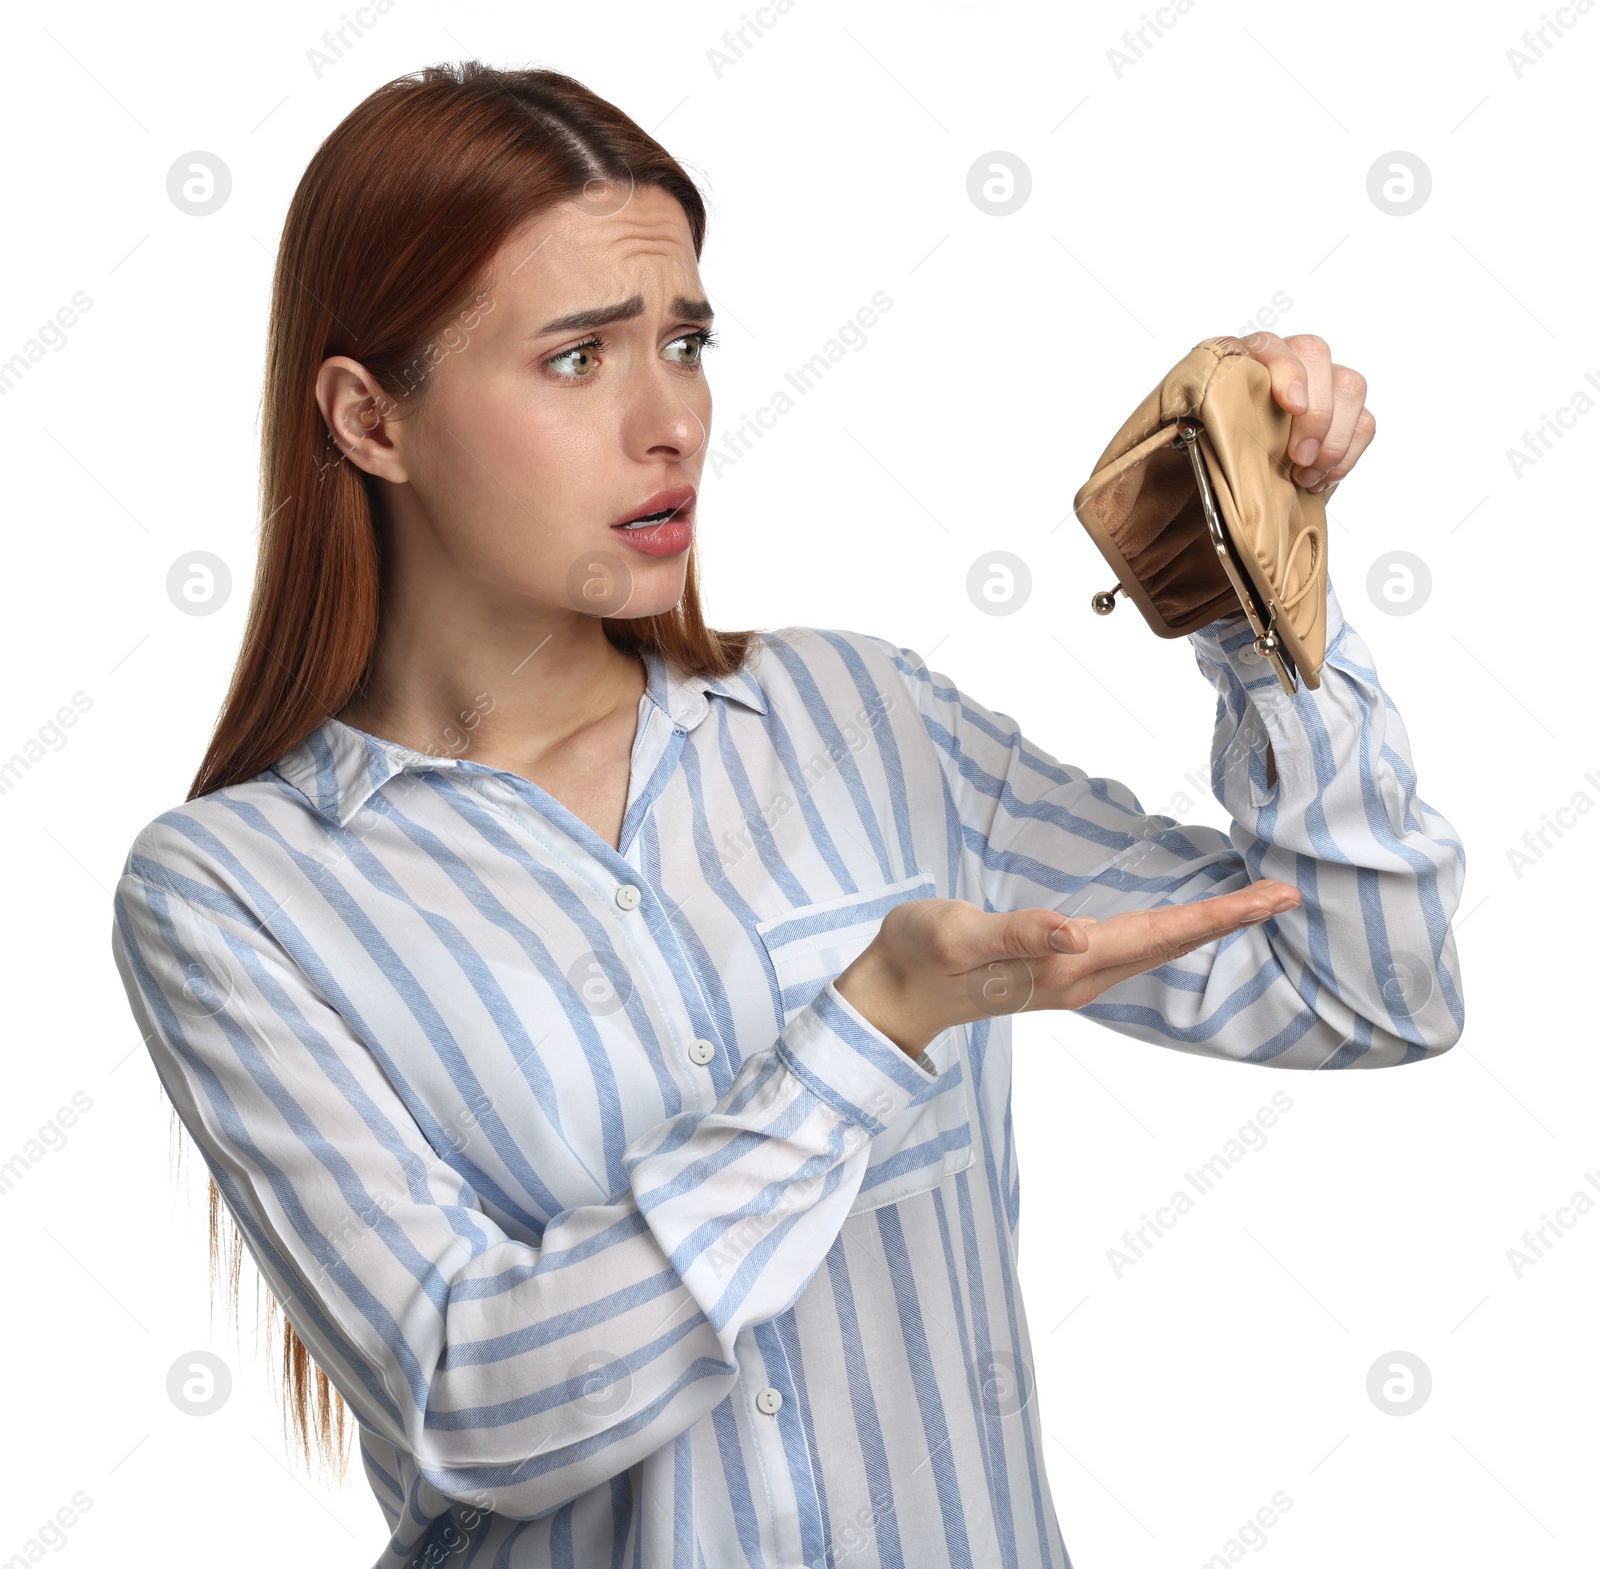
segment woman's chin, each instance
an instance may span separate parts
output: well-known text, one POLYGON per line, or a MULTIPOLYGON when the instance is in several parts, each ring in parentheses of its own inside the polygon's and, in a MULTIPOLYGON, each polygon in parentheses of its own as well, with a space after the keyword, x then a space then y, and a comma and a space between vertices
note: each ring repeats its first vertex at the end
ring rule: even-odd
POLYGON ((620 592, 622 584, 616 584, 615 607, 601 609, 600 613, 608 619, 638 619, 671 613, 682 598, 686 574, 681 563, 664 563, 635 572, 627 593, 620 592))

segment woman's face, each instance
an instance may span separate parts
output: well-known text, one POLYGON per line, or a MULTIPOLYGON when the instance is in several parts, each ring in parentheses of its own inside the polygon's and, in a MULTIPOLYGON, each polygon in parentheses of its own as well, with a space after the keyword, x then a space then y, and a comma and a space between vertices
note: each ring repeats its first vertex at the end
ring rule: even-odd
MULTIPOLYGON (((502 247, 480 300, 434 340, 432 387, 361 450, 372 460, 361 463, 391 483, 382 488, 390 528, 426 531, 430 563, 498 596, 597 615, 643 616, 669 611, 681 597, 713 402, 700 357, 711 323, 686 218, 675 198, 657 188, 602 188, 532 219, 502 247), (671 522, 641 531, 618 528, 625 519, 674 508, 671 522)), ((363 400, 353 393, 346 410, 333 395, 333 413, 359 413, 363 400)), ((402 542, 399 559, 418 559, 402 542)))

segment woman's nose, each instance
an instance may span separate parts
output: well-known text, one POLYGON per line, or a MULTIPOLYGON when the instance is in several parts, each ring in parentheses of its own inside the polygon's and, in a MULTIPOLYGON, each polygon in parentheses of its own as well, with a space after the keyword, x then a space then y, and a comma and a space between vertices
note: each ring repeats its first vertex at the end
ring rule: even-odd
POLYGON ((660 371, 648 374, 639 388, 631 389, 632 405, 628 414, 630 446, 637 445, 637 456, 661 456, 668 452, 683 460, 698 454, 708 438, 711 401, 708 389, 701 389, 695 402, 672 378, 672 371, 664 366, 660 371))

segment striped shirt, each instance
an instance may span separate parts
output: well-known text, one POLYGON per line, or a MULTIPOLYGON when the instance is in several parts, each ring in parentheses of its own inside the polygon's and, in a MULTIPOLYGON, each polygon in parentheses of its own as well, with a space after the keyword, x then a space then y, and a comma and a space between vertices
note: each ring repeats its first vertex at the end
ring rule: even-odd
POLYGON ((772 1567, 1069 1565, 1049 1489, 1017 1262, 1019 1189, 1010 1115, 1011 1021, 1004 1015, 944 1031, 913 1061, 861 1016, 832 984, 898 902, 934 897, 1098 915, 1196 899, 1270 876, 1299 886, 1302 905, 1116 985, 1081 1012, 1130 1037, 1187 1052, 1286 1069, 1370 1068, 1421 1060, 1457 1040, 1464 1016, 1452 931, 1465 860, 1452 826, 1418 795, 1405 728, 1330 588, 1327 660, 1320 689, 1285 696, 1237 617, 1190 635, 1197 662, 1218 693, 1210 784, 1233 820, 1230 833, 1146 813, 1126 785, 1056 760, 909 650, 868 634, 804 627, 763 634, 740 674, 707 680, 648 655, 619 849, 532 781, 462 756, 430 756, 329 719, 267 771, 161 814, 136 835, 115 895, 114 954, 160 1078, 292 1325, 358 1417, 360 1455, 390 1533, 377 1565, 772 1567))

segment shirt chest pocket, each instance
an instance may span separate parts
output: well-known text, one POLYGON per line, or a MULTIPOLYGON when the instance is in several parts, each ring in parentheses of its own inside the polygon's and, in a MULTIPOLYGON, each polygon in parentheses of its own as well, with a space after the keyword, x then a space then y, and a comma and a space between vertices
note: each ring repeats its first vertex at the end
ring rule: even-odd
MULTIPOLYGON (((975 1163, 977 1120, 966 1025, 943 1031, 927 1048, 927 1057, 939 1076, 869 1145, 869 1164, 850 1214, 875 1208, 933 1188, 950 1175, 975 1163)), ((794 907, 756 926, 776 976, 785 1025, 869 945, 889 910, 901 902, 937 896, 935 880, 931 874, 918 874, 899 882, 878 886, 826 901, 794 907)))

